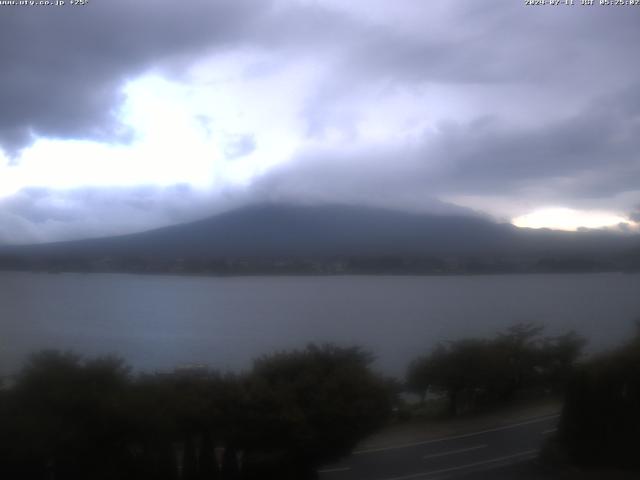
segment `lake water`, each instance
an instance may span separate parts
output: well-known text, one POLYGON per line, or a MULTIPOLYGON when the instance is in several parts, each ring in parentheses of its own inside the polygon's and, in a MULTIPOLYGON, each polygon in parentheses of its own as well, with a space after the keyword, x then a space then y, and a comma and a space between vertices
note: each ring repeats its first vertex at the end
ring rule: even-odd
POLYGON ((0 371, 13 371, 28 353, 43 348, 70 349, 88 355, 115 353, 140 370, 165 370, 184 363, 205 363, 217 368, 239 370, 250 366, 252 358, 275 350, 302 347, 310 341, 360 345, 373 351, 379 357, 375 365, 385 373, 402 375, 410 359, 429 350, 437 342, 473 335, 489 335, 519 321, 543 321, 550 335, 573 329, 589 337, 591 349, 601 349, 621 342, 633 332, 633 320, 640 317, 640 274, 443 276, 213 277, 151 276, 117 274, 43 274, 0 272, 0 371))

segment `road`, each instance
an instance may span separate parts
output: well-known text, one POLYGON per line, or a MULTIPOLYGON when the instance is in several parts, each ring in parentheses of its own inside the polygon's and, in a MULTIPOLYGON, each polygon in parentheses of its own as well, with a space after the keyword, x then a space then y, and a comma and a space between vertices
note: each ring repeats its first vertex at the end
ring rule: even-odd
POLYGON ((546 416, 533 418, 509 425, 458 435, 423 441, 357 451, 343 461, 319 470, 320 480, 429 480, 460 477, 471 478, 470 472, 483 471, 529 460, 537 456, 545 436, 555 431, 559 415, 546 416))

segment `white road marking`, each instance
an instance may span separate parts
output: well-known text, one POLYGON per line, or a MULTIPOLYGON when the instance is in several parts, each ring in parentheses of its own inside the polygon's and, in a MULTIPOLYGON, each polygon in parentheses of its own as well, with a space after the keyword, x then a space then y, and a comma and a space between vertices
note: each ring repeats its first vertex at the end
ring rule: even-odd
POLYGON ((423 459, 426 459, 439 457, 457 454, 484 448, 488 447, 488 445, 484 444, 483 445, 479 445, 471 447, 460 449, 444 452, 433 454, 423 456, 423 459))
POLYGON ((471 437, 473 436, 500 431, 517 427, 545 421, 555 417, 559 417, 559 414, 552 414, 554 415, 549 415, 509 425, 481 431, 429 440, 395 445, 384 447, 359 450, 352 453, 354 455, 366 454, 411 447, 458 439, 471 437))
POLYGON ((342 467, 340 468, 335 468, 319 470, 318 469, 317 473, 331 473, 348 471, 352 468, 350 467, 342 467))
POLYGON ((553 429, 546 430, 542 432, 542 435, 545 435, 553 433, 557 431, 557 428, 553 428, 553 429))
POLYGON ((408 480, 423 477, 441 474, 461 470, 493 463, 501 462, 519 457, 524 457, 528 455, 536 454, 538 450, 529 450, 527 451, 483 461, 442 469, 430 471, 395 477, 387 478, 383 480, 408 480))

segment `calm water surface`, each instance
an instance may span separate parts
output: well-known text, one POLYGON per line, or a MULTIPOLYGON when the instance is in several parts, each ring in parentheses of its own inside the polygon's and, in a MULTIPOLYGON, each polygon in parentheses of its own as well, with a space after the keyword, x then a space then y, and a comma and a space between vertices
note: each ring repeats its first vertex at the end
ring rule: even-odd
POLYGON ((113 353, 123 357, 134 367, 147 370, 166 369, 185 363, 205 363, 221 369, 242 369, 249 366, 253 357, 279 349, 301 347, 311 341, 361 345, 377 353, 377 367, 387 373, 401 375, 410 359, 427 351, 437 342, 469 335, 489 335, 518 321, 543 321, 551 335, 571 328, 589 337, 591 349, 600 349, 621 342, 633 332, 633 320, 640 317, 640 274, 447 276, 439 277, 381 276, 309 277, 194 277, 111 274, 41 274, 0 272, 0 371, 7 372, 16 368, 27 353, 43 348, 71 349, 89 355, 113 353))

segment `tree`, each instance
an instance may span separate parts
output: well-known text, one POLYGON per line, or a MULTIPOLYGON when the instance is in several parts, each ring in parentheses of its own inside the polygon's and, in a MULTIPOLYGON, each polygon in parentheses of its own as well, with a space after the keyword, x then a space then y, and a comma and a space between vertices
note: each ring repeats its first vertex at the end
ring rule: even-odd
POLYGON ((370 370, 371 355, 357 348, 311 345, 304 350, 274 354, 257 360, 251 373, 239 376, 223 375, 207 369, 183 370, 168 374, 143 375, 133 378, 122 360, 108 357, 86 360, 72 353, 46 351, 30 356, 11 391, 0 392, 0 453, 3 478, 39 479, 48 478, 112 480, 116 479, 157 480, 244 479, 272 477, 298 479, 313 478, 317 465, 348 453, 358 440, 384 422, 390 411, 391 395, 388 383, 370 370))
POLYGON ((543 327, 532 323, 516 324, 492 339, 480 339, 468 338, 437 345, 432 352, 413 361, 407 370, 406 383, 408 389, 424 397, 428 390, 441 392, 448 397, 450 416, 458 415, 461 411, 472 410, 483 404, 512 401, 516 394, 531 389, 543 387, 549 389, 560 390, 584 345, 584 340, 573 332, 557 337, 542 339, 543 327))
POLYGON ((503 368, 501 382, 498 392, 502 399, 507 401, 512 399, 519 390, 535 384, 539 371, 541 359, 541 336, 544 326, 530 322, 517 324, 508 328, 505 333, 500 333, 495 341, 495 348, 499 351, 500 363, 503 368))
POLYGON ((109 478, 111 468, 118 469, 127 457, 125 445, 121 441, 124 427, 122 409, 124 395, 129 382, 128 369, 121 360, 113 358, 101 358, 88 362, 83 362, 80 357, 73 354, 53 351, 44 351, 30 357, 18 378, 9 398, 8 412, 11 419, 7 429, 11 431, 10 446, 12 467, 20 478, 43 478, 47 476, 59 478, 109 478))
POLYGON ((575 332, 571 331, 558 336, 546 338, 541 349, 541 375, 543 383, 554 393, 563 393, 577 362, 580 358, 587 341, 575 332))
POLYGON ((317 467, 323 463, 334 460, 350 452, 357 442, 380 426, 390 414, 392 398, 385 380, 372 372, 369 367, 373 357, 359 348, 343 348, 331 345, 310 345, 304 350, 270 355, 256 361, 248 385, 250 406, 247 410, 253 427, 245 436, 244 441, 250 451, 246 462, 254 461, 254 469, 278 467, 278 478, 313 478, 317 467))
POLYGON ((637 445, 640 434, 640 327, 635 338, 623 346, 613 351, 598 356, 583 365, 573 373, 569 382, 561 418, 558 439, 574 462, 587 466, 640 468, 640 450, 637 445))
POLYGON ((455 416, 464 410, 471 410, 496 392, 502 391, 508 375, 507 366, 504 360, 505 350, 494 342, 481 339, 464 339, 444 344, 439 344, 430 354, 412 362, 408 371, 408 384, 413 391, 424 394, 427 389, 444 394, 448 399, 448 411, 451 416, 455 416))
POLYGON ((420 398, 421 404, 424 404, 428 392, 434 381, 434 375, 432 372, 432 363, 428 356, 421 356, 411 362, 407 370, 405 385, 406 388, 409 392, 417 394, 420 398))

